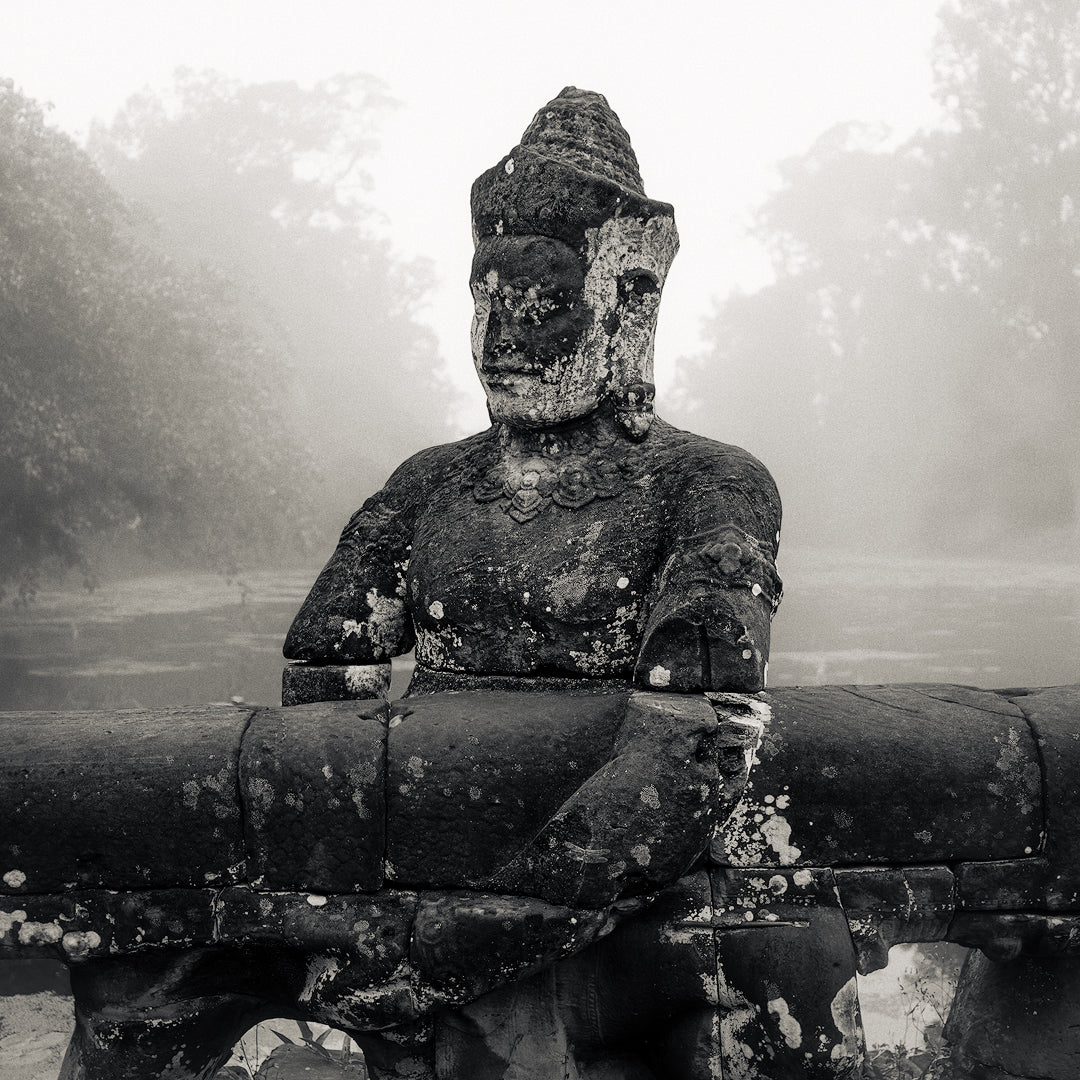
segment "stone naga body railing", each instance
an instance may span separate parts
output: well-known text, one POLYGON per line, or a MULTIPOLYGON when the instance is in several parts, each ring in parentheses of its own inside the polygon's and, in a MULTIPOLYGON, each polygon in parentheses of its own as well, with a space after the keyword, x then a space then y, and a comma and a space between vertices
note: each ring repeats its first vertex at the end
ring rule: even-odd
MULTIPOLYGON (((63 1075, 86 1079, 211 1076, 248 1025, 273 1015, 325 1021, 360 1038, 374 1076, 501 1077, 531 1051, 490 1022, 522 991, 551 1004, 548 1036, 596 1061, 655 1027, 648 1063, 658 1076, 844 1075, 861 1050, 853 973, 882 967, 894 942, 948 940, 977 947, 989 957, 951 1020, 961 1055, 1022 1076, 1008 1056, 1017 993, 1031 995, 1031 965, 1073 985, 1080 932, 1080 688, 999 691, 929 686, 795 688, 754 695, 440 694, 398 702, 338 702, 279 709, 203 708, 111 713, 5 714, 0 840, 4 863, 0 951, 56 954, 72 967, 78 1023, 63 1075), (600 1024, 575 1005, 585 984, 600 1024)), ((1074 1076, 1076 1062, 1064 1058, 1038 1075, 1074 1076)), ((547 1076, 539 1062, 514 1075, 547 1076)), ((1054 1001, 1039 1004, 1052 1027, 1054 1001)))

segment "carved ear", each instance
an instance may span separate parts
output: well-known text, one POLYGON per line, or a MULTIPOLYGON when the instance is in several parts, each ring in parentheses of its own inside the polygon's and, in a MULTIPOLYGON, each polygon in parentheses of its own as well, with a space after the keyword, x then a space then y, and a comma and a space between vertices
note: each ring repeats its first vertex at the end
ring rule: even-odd
POLYGON ((661 284, 654 272, 644 267, 636 267, 620 273, 617 279, 616 309, 615 313, 616 339, 613 343, 613 352, 622 361, 614 373, 612 395, 616 419, 634 442, 644 439, 651 427, 655 389, 652 380, 653 339, 660 296, 661 284))
POLYGON ((659 298, 660 284, 655 273, 645 268, 637 268, 621 273, 618 278, 617 304, 622 314, 652 313, 659 298))

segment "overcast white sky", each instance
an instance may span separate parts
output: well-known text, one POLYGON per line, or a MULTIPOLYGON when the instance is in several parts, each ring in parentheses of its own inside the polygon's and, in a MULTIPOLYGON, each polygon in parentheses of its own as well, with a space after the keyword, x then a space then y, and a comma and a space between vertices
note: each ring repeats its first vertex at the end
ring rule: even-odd
MULTIPOLYGON (((647 194, 674 203, 683 244, 665 291, 658 338, 657 373, 661 389, 678 356, 698 350, 700 321, 732 287, 755 288, 767 275, 763 255, 742 236, 750 211, 773 182, 776 161, 802 152, 830 125, 850 118, 885 124, 902 134, 934 121, 929 58, 940 0, 720 0, 659 4, 554 0, 525 5, 500 1, 356 0, 190 0, 176 5, 127 0, 5 0, 0 72, 31 97, 54 103, 54 121, 75 135, 84 134, 92 118, 109 119, 129 94, 145 86, 164 87, 176 66, 209 67, 246 82, 290 78, 307 84, 342 71, 365 71, 381 77, 402 106, 386 118, 373 198, 387 215, 389 234, 400 255, 424 255, 435 264, 440 285, 427 312, 452 371, 469 381, 468 331, 472 308, 466 285, 470 255, 468 192, 472 179, 512 148, 535 111, 567 84, 601 91, 619 114, 638 154, 647 194)), ((478 386, 473 427, 485 422, 478 386)))

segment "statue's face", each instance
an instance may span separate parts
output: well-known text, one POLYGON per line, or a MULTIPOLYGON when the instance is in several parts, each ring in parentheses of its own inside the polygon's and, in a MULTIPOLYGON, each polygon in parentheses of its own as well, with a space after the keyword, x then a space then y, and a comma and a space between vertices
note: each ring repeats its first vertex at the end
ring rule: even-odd
POLYGON ((472 265, 471 285, 475 306, 472 334, 473 358, 493 419, 520 426, 541 427, 585 415, 596 407, 604 393, 606 374, 584 346, 595 314, 585 297, 585 269, 577 253, 560 241, 543 237, 495 236, 479 240, 472 265))

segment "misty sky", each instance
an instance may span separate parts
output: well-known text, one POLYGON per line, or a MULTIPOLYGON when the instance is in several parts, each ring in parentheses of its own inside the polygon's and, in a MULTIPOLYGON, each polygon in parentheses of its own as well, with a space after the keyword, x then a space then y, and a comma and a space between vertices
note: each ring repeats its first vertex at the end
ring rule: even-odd
MULTIPOLYGON (((554 0, 530 6, 472 0, 462 4, 312 1, 302 6, 279 0, 194 0, 169 6, 115 0, 93 3, 6 0, 0 71, 28 96, 53 103, 54 121, 73 134, 84 134, 93 118, 110 119, 129 94, 144 87, 164 88, 176 67, 212 68, 243 81, 294 79, 307 84, 342 71, 365 71, 381 77, 401 107, 386 117, 372 195, 398 254, 432 259, 440 283, 426 314, 454 375, 472 386, 467 337, 472 306, 466 285, 470 255, 468 192, 472 179, 513 146, 535 111, 567 84, 601 91, 620 115, 638 154, 648 195, 674 203, 683 244, 665 291, 658 338, 657 374, 661 392, 678 356, 697 351, 700 320, 731 288, 753 289, 768 276, 764 255, 742 235, 750 211, 773 181, 775 161, 801 153, 830 125, 852 118, 887 125, 901 135, 934 122, 929 57, 939 0, 735 0, 669 5, 554 0)), ((478 386, 464 428, 486 423, 478 386)))

